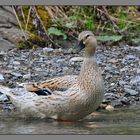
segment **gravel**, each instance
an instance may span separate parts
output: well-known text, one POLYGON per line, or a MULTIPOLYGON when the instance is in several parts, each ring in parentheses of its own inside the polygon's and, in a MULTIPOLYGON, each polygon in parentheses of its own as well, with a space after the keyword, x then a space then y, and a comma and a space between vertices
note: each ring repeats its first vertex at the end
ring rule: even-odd
MULTIPOLYGON (((80 66, 83 60, 83 51, 78 54, 71 54, 68 49, 54 49, 45 47, 45 48, 26 49, 24 50, 11 49, 10 51, 6 51, 0 50, 0 84, 10 87, 16 87, 18 84, 28 82, 37 82, 45 80, 49 78, 66 75, 73 74, 79 74, 80 70, 80 66)), ((118 107, 135 104, 139 104, 140 100, 140 54, 139 47, 134 47, 126 45, 122 46, 101 46, 97 48, 96 54, 97 62, 102 71, 102 75, 104 79, 105 89, 105 95, 102 103, 107 105, 107 106, 111 104, 112 108, 118 107)), ((0 98, 4 95, 0 95, 0 98)))

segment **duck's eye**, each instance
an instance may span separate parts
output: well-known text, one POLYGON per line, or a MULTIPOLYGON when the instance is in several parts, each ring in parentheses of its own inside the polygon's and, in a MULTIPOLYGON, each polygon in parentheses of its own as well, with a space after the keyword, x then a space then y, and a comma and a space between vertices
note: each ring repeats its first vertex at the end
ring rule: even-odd
POLYGON ((86 39, 90 36, 89 33, 86 37, 86 39))

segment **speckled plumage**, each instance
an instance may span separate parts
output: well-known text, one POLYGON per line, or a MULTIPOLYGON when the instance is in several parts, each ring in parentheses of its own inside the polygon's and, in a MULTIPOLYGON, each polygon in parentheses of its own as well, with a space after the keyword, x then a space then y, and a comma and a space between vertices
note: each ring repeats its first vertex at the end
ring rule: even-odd
POLYGON ((81 119, 88 115, 94 111, 95 111, 102 101, 104 92, 104 86, 101 74, 95 60, 94 55, 97 44, 96 40, 93 34, 89 31, 83 31, 83 32, 79 34, 79 40, 82 44, 83 46, 79 49, 75 49, 75 52, 77 52, 84 48, 85 48, 85 57, 81 69, 79 76, 72 75, 50 79, 40 83, 31 84, 27 84, 25 87, 27 88, 15 89, 11 89, 1 86, 0 87, 0 92, 4 93, 8 96, 9 96, 12 102, 21 112, 27 116, 37 117, 46 118, 44 117, 53 118, 58 120, 69 121, 73 121, 81 119), (51 94, 52 95, 42 96, 38 96, 35 92, 41 89, 48 89, 51 94))

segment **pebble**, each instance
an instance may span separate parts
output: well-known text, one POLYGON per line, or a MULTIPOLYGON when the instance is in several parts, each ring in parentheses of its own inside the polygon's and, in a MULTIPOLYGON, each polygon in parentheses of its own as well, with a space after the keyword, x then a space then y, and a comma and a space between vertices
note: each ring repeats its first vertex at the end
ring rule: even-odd
POLYGON ((11 74, 16 77, 22 77, 22 74, 14 72, 11 73, 11 74))
POLYGON ((26 79, 30 79, 31 78, 31 74, 27 74, 22 76, 24 77, 22 78, 26 79))
POLYGON ((120 86, 122 86, 126 84, 126 82, 122 80, 120 80, 119 83, 120 86))
POLYGON ((82 62, 83 61, 83 57, 74 57, 69 60, 71 64, 72 61, 73 62, 82 62))
POLYGON ((127 55, 126 58, 128 60, 135 60, 137 58, 133 55, 127 55))
POLYGON ((130 84, 135 85, 138 83, 140 83, 140 75, 137 75, 137 76, 133 78, 130 82, 130 84))
POLYGON ((14 61, 13 64, 16 65, 20 65, 20 62, 18 61, 14 61))
POLYGON ((139 93, 136 91, 128 88, 124 88, 125 92, 133 96, 137 95, 139 93))
POLYGON ((1 94, 0 97, 0 102, 4 102, 8 100, 7 96, 5 94, 1 94))
POLYGON ((112 63, 117 63, 118 61, 118 60, 114 58, 112 59, 111 59, 107 62, 112 63))
POLYGON ((45 53, 49 53, 55 51, 53 50, 55 49, 46 47, 44 48, 43 49, 44 54, 45 53))
POLYGON ((110 64, 108 65, 104 68, 104 69, 110 73, 113 74, 118 74, 119 73, 116 66, 110 64))
POLYGON ((139 51, 140 51, 140 46, 136 47, 132 47, 135 49, 139 51))
POLYGON ((111 104, 115 109, 115 107, 119 107, 123 105, 123 104, 118 98, 117 100, 113 100, 112 99, 111 104))
POLYGON ((108 111, 114 111, 114 107, 111 105, 107 105, 105 109, 108 111))
POLYGON ((112 75, 110 74, 106 74, 105 80, 106 80, 112 77, 112 75))
POLYGON ((116 84, 114 83, 112 83, 109 85, 113 86, 116 84))
POLYGON ((0 81, 4 81, 4 78, 2 74, 0 74, 0 81))
POLYGON ((121 97, 120 100, 123 104, 131 104, 129 103, 130 99, 126 97, 121 97))
POLYGON ((56 63, 63 63, 64 61, 64 59, 60 59, 56 60, 56 63))
POLYGON ((137 74, 140 74, 140 69, 137 69, 137 74))

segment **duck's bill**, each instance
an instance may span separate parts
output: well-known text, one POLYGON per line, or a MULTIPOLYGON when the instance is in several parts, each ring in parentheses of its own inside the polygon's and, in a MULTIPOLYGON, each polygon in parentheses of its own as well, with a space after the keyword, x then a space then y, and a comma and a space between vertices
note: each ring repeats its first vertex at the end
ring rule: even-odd
POLYGON ((79 44, 74 47, 73 48, 73 53, 77 53, 81 51, 81 50, 85 48, 85 44, 84 46, 83 41, 80 41, 79 44))

